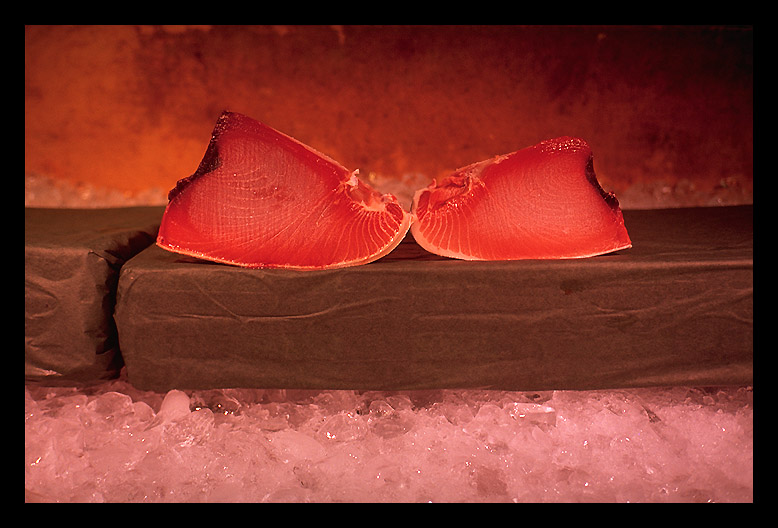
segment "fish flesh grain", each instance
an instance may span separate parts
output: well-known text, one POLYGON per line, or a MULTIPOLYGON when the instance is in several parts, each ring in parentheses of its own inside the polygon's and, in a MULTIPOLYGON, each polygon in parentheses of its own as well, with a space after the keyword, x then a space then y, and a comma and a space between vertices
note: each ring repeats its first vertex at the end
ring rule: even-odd
POLYGON ((360 265, 379 259, 394 249, 406 235, 412 218, 393 195, 380 193, 335 161, 294 139, 256 120, 238 113, 224 112, 217 121, 204 157, 195 173, 179 181, 170 192, 156 242, 158 246, 175 253, 248 268, 281 268, 301 270, 318 270, 360 265))
POLYGON ((410 229, 417 243, 430 252, 447 257, 469 260, 565 259, 590 257, 632 247, 617 198, 602 189, 594 173, 592 150, 583 139, 572 137, 558 137, 506 155, 499 156, 458 169, 439 183, 433 180, 429 186, 415 192, 411 212, 417 217, 410 229))

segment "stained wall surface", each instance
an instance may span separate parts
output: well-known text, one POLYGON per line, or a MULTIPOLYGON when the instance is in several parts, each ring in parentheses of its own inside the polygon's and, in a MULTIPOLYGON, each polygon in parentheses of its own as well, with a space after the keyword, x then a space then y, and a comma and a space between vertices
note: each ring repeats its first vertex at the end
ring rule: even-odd
POLYGON ((682 188, 748 203, 753 193, 753 31, 751 27, 663 26, 138 26, 25 26, 25 175, 109 188, 132 194, 153 187, 165 192, 198 167, 218 115, 225 109, 246 114, 307 143, 369 179, 419 185, 459 167, 561 135, 581 136, 593 146, 596 173, 605 188, 626 195, 636 187, 682 188))

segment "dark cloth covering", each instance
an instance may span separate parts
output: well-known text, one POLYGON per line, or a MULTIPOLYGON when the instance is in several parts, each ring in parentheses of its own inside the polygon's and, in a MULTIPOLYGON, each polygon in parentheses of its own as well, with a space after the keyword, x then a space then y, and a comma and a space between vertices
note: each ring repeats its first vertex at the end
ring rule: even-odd
POLYGON ((76 382, 91 382, 116 376, 122 364, 113 317, 116 287, 121 266, 130 258, 154 242, 164 207, 129 207, 105 209, 67 209, 25 208, 25 380, 54 384, 68 384, 76 382))

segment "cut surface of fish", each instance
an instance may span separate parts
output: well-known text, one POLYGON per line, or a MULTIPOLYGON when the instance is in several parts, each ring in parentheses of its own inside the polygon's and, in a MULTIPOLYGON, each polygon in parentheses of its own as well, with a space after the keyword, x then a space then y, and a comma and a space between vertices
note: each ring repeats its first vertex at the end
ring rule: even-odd
POLYGON ((338 163, 308 146, 254 119, 238 113, 224 112, 218 120, 204 157, 195 173, 179 181, 170 193, 157 238, 157 245, 169 251, 202 259, 250 268, 282 268, 304 270, 329 269, 365 264, 378 259, 390 252, 399 244, 409 229, 411 217, 391 194, 381 194, 338 163))
POLYGON ((544 141, 534 146, 467 166, 415 193, 411 212, 417 217, 410 229, 417 243, 430 252, 447 257, 469 260, 506 260, 586 258, 632 247, 617 198, 602 189, 594 173, 592 150, 583 139, 568 136, 544 141))

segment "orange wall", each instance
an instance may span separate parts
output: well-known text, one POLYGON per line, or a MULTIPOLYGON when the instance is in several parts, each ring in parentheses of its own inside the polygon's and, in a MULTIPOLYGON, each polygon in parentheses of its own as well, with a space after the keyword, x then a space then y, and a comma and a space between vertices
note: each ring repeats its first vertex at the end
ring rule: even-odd
POLYGON ((753 33, 749 27, 520 27, 146 26, 26 26, 25 31, 25 173, 131 191, 157 187, 167 190, 198 167, 218 115, 225 109, 245 113, 307 143, 360 173, 397 177, 418 172, 426 179, 491 156, 510 152, 556 135, 578 135, 590 142, 595 154, 595 168, 604 187, 618 192, 638 182, 689 180, 701 188, 713 188, 726 180, 751 189, 753 180, 753 33))

